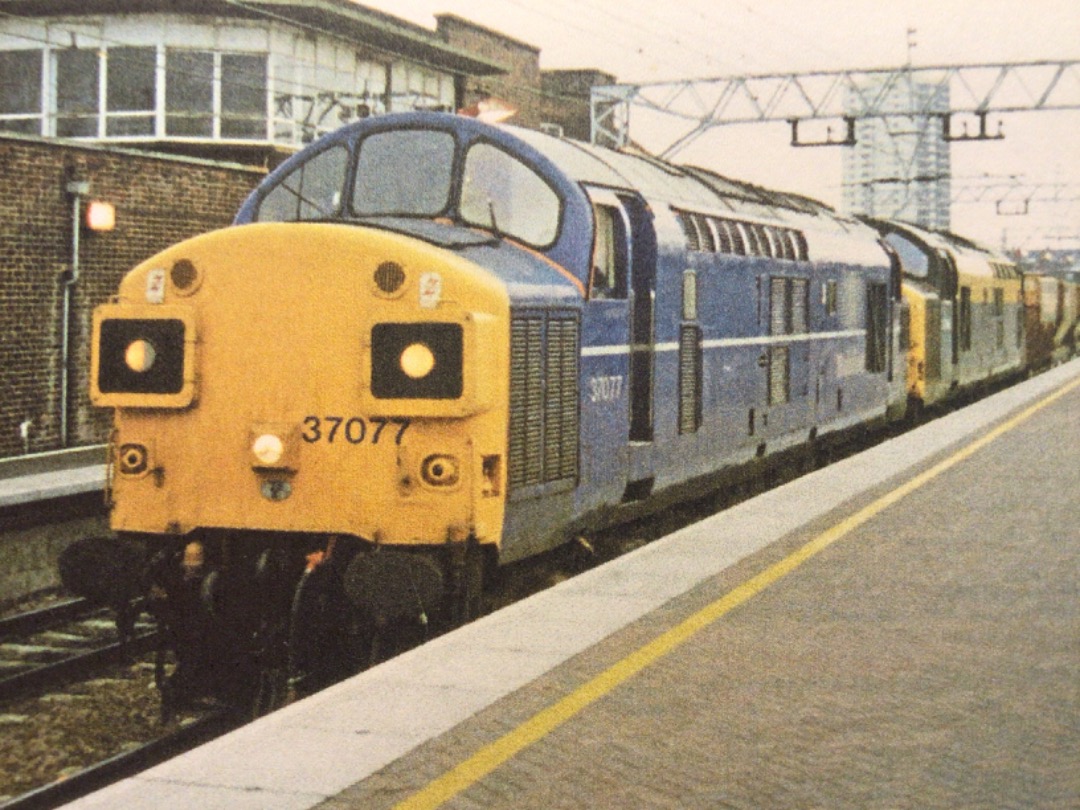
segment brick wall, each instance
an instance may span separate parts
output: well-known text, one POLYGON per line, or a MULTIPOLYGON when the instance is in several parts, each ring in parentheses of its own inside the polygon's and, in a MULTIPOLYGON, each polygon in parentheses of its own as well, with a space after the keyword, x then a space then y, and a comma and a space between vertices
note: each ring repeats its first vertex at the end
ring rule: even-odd
POLYGON ((90 405, 87 393, 90 327, 93 307, 113 296, 123 275, 133 266, 179 240, 229 224, 244 198, 265 174, 262 170, 181 158, 172 158, 13 136, 0 136, 0 285, 0 459, 25 452, 19 425, 30 421, 29 451, 36 453, 61 447, 60 410, 61 325, 64 279, 71 266, 73 199, 65 190, 69 180, 89 181, 91 198, 110 201, 116 208, 116 227, 112 232, 92 234, 83 229, 80 251, 80 277, 72 295, 70 386, 68 437, 70 446, 100 443, 106 438, 110 414, 90 405))
POLYGON ((615 84, 613 75, 594 69, 556 70, 540 70, 540 49, 452 14, 437 15, 437 32, 448 44, 488 58, 498 62, 507 68, 507 73, 499 76, 469 78, 466 84, 462 105, 466 107, 486 98, 493 96, 512 103, 519 112, 506 123, 517 126, 537 128, 543 123, 559 124, 567 137, 588 141, 590 137, 590 89, 593 84, 615 84))
POLYGON ((595 85, 610 85, 616 83, 615 75, 594 69, 576 69, 572 70, 544 70, 541 77, 542 97, 541 113, 543 121, 561 125, 566 137, 589 142, 591 135, 591 88, 595 85))
POLYGON ((466 107, 492 95, 510 102, 518 109, 517 115, 507 123, 536 128, 541 122, 541 82, 539 62, 540 49, 452 14, 436 15, 438 34, 450 45, 497 62, 507 68, 507 73, 499 76, 470 77, 467 81, 462 105, 466 107))

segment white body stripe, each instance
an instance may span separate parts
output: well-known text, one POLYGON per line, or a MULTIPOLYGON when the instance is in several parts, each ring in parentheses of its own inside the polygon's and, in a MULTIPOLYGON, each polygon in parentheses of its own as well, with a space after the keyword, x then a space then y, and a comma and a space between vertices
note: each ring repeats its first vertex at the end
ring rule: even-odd
MULTIPOLYGON (((739 338, 723 338, 703 341, 703 349, 708 349, 807 342, 818 340, 836 340, 866 336, 866 330, 858 329, 832 332, 806 333, 794 335, 770 335, 739 338)), ((607 356, 628 354, 632 351, 649 351, 648 344, 636 344, 632 346, 624 344, 586 347, 582 350, 582 356, 587 357, 607 356)), ((678 342, 665 342, 652 345, 653 352, 666 352, 679 350, 678 342)))

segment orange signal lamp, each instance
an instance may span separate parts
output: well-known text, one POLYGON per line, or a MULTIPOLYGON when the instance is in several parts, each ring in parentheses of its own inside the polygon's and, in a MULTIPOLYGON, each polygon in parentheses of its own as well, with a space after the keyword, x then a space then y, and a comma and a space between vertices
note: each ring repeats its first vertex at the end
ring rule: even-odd
POLYGON ((97 200, 88 202, 86 213, 86 225, 90 230, 98 232, 105 232, 113 230, 115 226, 115 207, 110 203, 97 200))

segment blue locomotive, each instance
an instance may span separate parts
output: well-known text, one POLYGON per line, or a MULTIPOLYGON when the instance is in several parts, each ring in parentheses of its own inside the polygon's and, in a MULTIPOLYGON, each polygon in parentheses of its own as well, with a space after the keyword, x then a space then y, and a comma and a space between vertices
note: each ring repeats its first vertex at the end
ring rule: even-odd
POLYGON ((484 572, 681 499, 699 497, 771 466, 803 459, 845 434, 902 417, 908 401, 905 322, 900 259, 874 229, 812 200, 729 180, 711 172, 451 115, 418 113, 371 118, 339 130, 280 165, 245 202, 234 226, 178 244, 132 270, 115 301, 96 311, 91 376, 93 401, 116 410, 111 485, 113 530, 148 549, 152 594, 173 632, 178 690, 191 694, 265 681, 267 673, 286 673, 294 683, 328 657, 361 662, 382 627, 402 619, 447 616, 459 621, 474 611, 484 572))

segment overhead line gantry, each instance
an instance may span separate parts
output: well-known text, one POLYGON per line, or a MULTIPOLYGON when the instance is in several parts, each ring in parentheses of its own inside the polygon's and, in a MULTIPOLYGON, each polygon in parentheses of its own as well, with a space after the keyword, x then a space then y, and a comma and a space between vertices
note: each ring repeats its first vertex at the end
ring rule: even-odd
POLYGON ((793 146, 853 145, 856 120, 900 116, 941 117, 943 139, 950 141, 991 140, 1002 136, 987 129, 987 115, 1000 113, 1080 109, 1080 60, 1049 60, 1026 62, 929 66, 740 76, 601 86, 592 88, 592 142, 619 147, 629 145, 631 109, 648 110, 682 122, 684 131, 657 154, 669 159, 707 131, 722 125, 784 121, 791 125, 793 146), (799 140, 799 122, 831 119, 845 122, 844 135, 820 141, 799 140), (949 101, 948 113, 934 107, 934 93, 908 94, 911 104, 897 106, 897 89, 915 85, 946 90, 949 101), (959 114, 975 116, 978 132, 957 134, 952 129, 952 116, 959 114))

